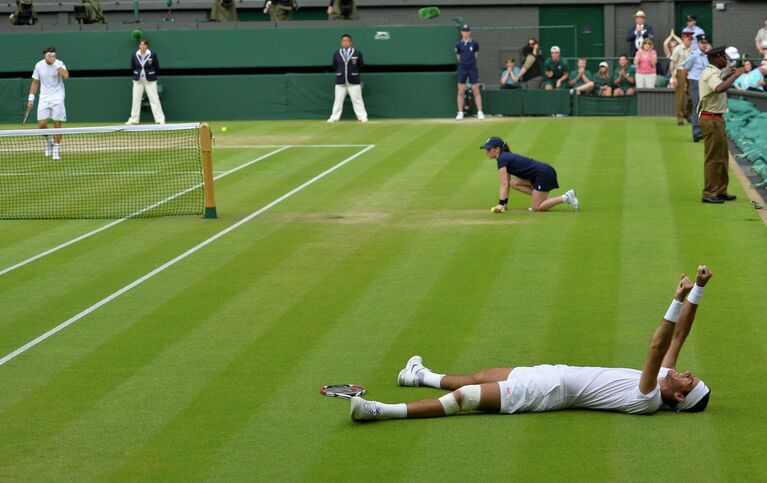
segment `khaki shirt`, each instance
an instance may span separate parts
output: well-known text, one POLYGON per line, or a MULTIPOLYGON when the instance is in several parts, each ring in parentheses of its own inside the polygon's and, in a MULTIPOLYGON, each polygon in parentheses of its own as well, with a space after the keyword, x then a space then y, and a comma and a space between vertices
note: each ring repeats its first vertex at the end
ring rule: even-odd
POLYGON ((699 85, 700 101, 697 107, 697 112, 705 111, 713 113, 724 113, 728 110, 726 93, 716 93, 715 88, 722 82, 721 75, 721 70, 713 64, 709 64, 703 71, 699 80, 699 85))
POLYGON ((692 50, 692 47, 688 48, 681 44, 675 47, 670 57, 670 60, 673 61, 675 66, 673 74, 682 66, 692 50))

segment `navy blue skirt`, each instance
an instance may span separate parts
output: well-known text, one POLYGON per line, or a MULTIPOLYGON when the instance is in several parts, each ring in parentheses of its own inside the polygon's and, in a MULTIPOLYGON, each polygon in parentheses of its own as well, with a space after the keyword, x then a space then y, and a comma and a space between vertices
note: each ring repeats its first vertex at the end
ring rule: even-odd
POLYGON ((550 165, 548 168, 541 171, 536 176, 531 182, 533 189, 537 191, 546 192, 559 188, 556 171, 550 165))

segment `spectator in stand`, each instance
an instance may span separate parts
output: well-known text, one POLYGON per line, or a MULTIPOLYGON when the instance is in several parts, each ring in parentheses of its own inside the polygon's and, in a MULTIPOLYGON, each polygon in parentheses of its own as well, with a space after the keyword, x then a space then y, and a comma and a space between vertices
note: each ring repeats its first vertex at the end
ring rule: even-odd
POLYGON ((329 0, 329 4, 327 8, 327 14, 334 20, 355 20, 359 18, 358 10, 356 0, 329 0))
POLYGON ((234 0, 214 0, 214 4, 210 13, 210 22, 234 22, 238 20, 237 9, 234 0))
POLYGON ((297 0, 267 0, 264 4, 263 13, 266 15, 270 15, 270 21, 275 22, 293 20, 294 11, 298 10, 299 6, 297 0))
POLYGON ((759 91, 764 91, 765 81, 765 73, 767 73, 767 65, 763 65, 758 68, 754 68, 754 63, 750 60, 744 60, 743 65, 745 72, 737 78, 733 85, 735 89, 744 91, 748 90, 759 91))
POLYGON ((656 69, 657 61, 657 53, 654 49, 653 41, 650 38, 643 40, 642 49, 636 52, 633 63, 636 67, 636 87, 640 89, 645 88, 654 88, 657 77, 656 69))
POLYGON ((689 55, 692 51, 692 33, 686 31, 683 35, 682 43, 675 48, 670 57, 671 82, 671 86, 675 88, 675 96, 678 125, 683 125, 685 119, 689 119, 692 111, 692 101, 687 79, 687 72, 683 65, 689 55))
POLYGON ((686 17, 687 25, 682 31, 683 34, 687 32, 692 33, 693 37, 692 47, 693 49, 697 48, 697 36, 705 34, 704 30, 701 27, 697 26, 697 17, 693 15, 689 15, 686 17))
POLYGON ((652 26, 645 23, 646 19, 645 13, 640 10, 635 13, 635 25, 629 29, 626 38, 630 45, 630 50, 632 58, 635 55, 636 51, 640 49, 645 39, 654 39, 654 34, 652 26))
POLYGON ((615 87, 612 96, 634 95, 635 93, 636 79, 635 66, 629 63, 628 57, 622 54, 619 58, 619 67, 615 72, 613 78, 613 84, 615 87))
POLYGON ((693 48, 690 54, 685 61, 683 66, 687 72, 688 85, 691 93, 693 110, 690 117, 692 128, 693 142, 699 142, 702 138, 697 111, 697 107, 700 101, 699 90, 699 82, 700 76, 709 63, 706 53, 710 48, 708 40, 704 34, 697 36, 697 49, 693 48))
POLYGON ((579 58, 577 62, 577 69, 570 72, 568 79, 568 84, 570 88, 570 95, 580 95, 588 94, 593 91, 595 86, 592 73, 586 69, 587 65, 587 60, 584 58, 579 58))
POLYGON ((612 96, 612 77, 609 72, 608 67, 609 67, 607 62, 604 61, 599 63, 599 68, 594 77, 594 91, 597 96, 609 97, 612 96))
POLYGON ((665 76, 667 82, 669 87, 673 87, 671 80, 673 72, 671 66, 670 58, 675 48, 682 43, 682 39, 676 36, 674 30, 672 29, 669 36, 664 40, 663 45, 664 55, 669 61, 666 65, 665 69, 662 71, 665 76))
POLYGON ((551 57, 544 62, 544 73, 545 77, 543 84, 545 90, 552 90, 566 87, 569 74, 569 67, 566 61, 561 58, 561 49, 557 46, 553 46, 550 51, 551 57))
POLYGON ((530 37, 526 46, 522 48, 521 55, 523 60, 523 64, 520 70, 520 75, 525 88, 530 89, 540 89, 543 81, 542 72, 543 57, 540 51, 540 46, 536 39, 530 37))
POLYGON ((763 58, 767 53, 767 18, 765 18, 763 22, 763 27, 760 29, 758 31, 755 38, 755 43, 757 51, 763 58))
POLYGON ((506 59, 506 68, 501 71, 500 78, 501 89, 519 89, 521 86, 520 68, 516 66, 514 57, 510 57, 506 59))

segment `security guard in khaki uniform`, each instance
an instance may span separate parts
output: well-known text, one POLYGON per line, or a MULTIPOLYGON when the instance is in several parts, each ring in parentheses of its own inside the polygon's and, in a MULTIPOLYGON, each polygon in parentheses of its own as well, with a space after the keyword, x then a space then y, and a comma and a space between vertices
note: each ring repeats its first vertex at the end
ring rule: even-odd
POLYGON ((687 72, 683 65, 689 55, 693 51, 691 46, 693 37, 692 32, 683 32, 682 43, 675 47, 670 57, 670 61, 672 66, 672 80, 675 90, 675 96, 678 125, 682 126, 685 119, 690 120, 692 106, 692 102, 687 79, 687 72))
POLYGON ((726 92, 744 71, 743 67, 735 68, 729 67, 724 47, 718 47, 710 50, 706 53, 709 63, 704 69, 699 80, 700 101, 697 107, 702 135, 704 142, 705 161, 704 166, 704 185, 702 202, 720 204, 737 198, 727 193, 729 156, 728 143, 723 115, 728 109, 726 92))
POLYGON ((263 14, 270 14, 270 20, 273 22, 293 20, 293 14, 295 10, 298 10, 299 6, 297 0, 267 0, 264 5, 263 14))
POLYGON ((358 9, 357 7, 356 0, 329 0, 329 5, 327 8, 327 14, 334 20, 354 20, 359 19, 358 9))

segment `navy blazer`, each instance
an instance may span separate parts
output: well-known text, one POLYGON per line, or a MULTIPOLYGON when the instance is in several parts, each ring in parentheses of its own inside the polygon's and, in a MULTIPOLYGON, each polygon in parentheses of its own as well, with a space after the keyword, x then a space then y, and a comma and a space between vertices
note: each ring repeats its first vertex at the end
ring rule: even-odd
MULTIPOLYGON (((630 62, 633 62, 633 58, 637 51, 635 43, 636 37, 636 26, 634 25, 628 30, 626 38, 629 43, 630 41, 630 54, 629 58, 630 62)), ((654 39, 654 34, 652 26, 644 23, 645 34, 644 32, 644 38, 654 39)))
MULTIPOLYGON (((145 78, 149 81, 156 81, 159 68, 159 60, 157 54, 150 50, 150 54, 144 65, 145 78)), ((131 58, 132 78, 135 81, 139 81, 142 68, 136 53, 134 53, 131 58)))
POLYGON ((350 59, 346 63, 342 54, 342 49, 337 50, 333 57, 332 66, 336 74, 336 85, 351 84, 360 84, 360 72, 364 67, 364 62, 362 52, 351 47, 350 59))

